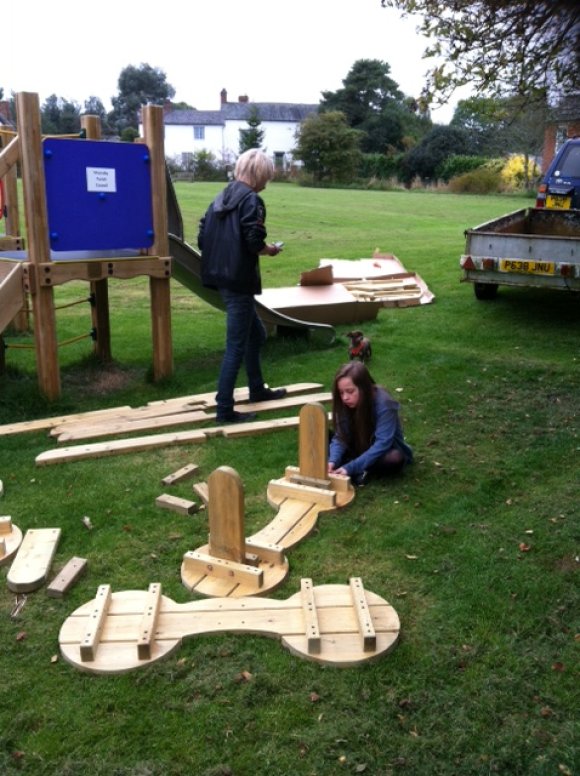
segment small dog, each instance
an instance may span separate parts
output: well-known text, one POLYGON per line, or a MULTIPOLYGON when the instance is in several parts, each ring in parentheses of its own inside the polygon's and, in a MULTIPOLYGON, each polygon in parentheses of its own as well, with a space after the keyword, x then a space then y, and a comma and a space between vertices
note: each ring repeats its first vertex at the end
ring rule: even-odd
POLYGON ((346 335, 350 340, 350 346, 348 351, 350 360, 358 359, 364 363, 367 360, 371 358, 372 353, 371 344, 368 338, 364 337, 363 332, 358 330, 354 330, 346 335))

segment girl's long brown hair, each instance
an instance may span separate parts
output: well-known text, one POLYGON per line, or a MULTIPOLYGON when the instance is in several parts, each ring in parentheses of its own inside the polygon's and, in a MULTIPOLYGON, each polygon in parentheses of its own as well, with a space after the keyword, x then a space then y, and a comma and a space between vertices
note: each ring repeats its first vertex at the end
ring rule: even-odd
POLYGON ((335 376, 332 393, 332 414, 334 431, 338 434, 341 440, 356 456, 360 455, 369 448, 375 429, 373 406, 375 383, 368 370, 362 362, 352 361, 343 365, 338 371, 335 376), (352 409, 345 406, 340 397, 338 386, 339 381, 348 376, 360 392, 360 399, 356 408, 352 409), (350 438, 344 438, 347 433, 350 438))

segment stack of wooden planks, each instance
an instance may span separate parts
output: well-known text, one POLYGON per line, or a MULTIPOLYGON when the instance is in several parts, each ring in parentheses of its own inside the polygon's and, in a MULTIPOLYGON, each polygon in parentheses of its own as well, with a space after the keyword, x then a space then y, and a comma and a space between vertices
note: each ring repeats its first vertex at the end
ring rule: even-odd
MULTIPOLYGON (((152 402, 135 409, 127 406, 0 426, 0 436, 46 429, 59 445, 68 445, 43 452, 36 459, 37 465, 46 465, 147 450, 174 445, 201 443, 214 436, 236 437, 270 432, 274 430, 298 426, 299 418, 295 416, 228 425, 206 425, 215 420, 215 392, 152 402), (143 436, 143 432, 155 432, 143 436), (105 439, 109 441, 86 441, 105 439)), ((312 402, 329 403, 332 394, 320 390, 324 387, 318 383, 297 383, 287 386, 287 395, 282 400, 251 404, 247 387, 235 389, 236 410, 267 412, 301 406, 312 402)))
POLYGON ((353 280, 342 283, 359 301, 370 301, 379 302, 384 307, 400 307, 416 305, 420 304, 423 290, 419 284, 415 275, 411 273, 405 273, 400 275, 384 278, 361 280, 353 280))

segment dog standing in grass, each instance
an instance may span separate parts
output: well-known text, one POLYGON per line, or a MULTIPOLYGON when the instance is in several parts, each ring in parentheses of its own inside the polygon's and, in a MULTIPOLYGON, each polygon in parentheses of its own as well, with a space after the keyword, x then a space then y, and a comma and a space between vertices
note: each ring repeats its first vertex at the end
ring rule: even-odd
POLYGON ((350 343, 348 352, 350 361, 357 359, 364 363, 371 358, 372 352, 371 344, 368 338, 364 337, 363 332, 359 330, 348 332, 346 336, 350 339, 350 343))

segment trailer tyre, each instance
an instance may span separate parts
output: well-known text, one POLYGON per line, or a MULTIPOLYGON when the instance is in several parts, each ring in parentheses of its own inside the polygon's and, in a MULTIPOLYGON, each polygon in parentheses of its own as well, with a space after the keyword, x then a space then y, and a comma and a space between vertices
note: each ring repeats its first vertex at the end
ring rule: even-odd
POLYGON ((483 283, 479 283, 475 282, 474 285, 474 289, 475 297, 479 300, 492 300, 496 298, 498 289, 498 284, 483 283))

